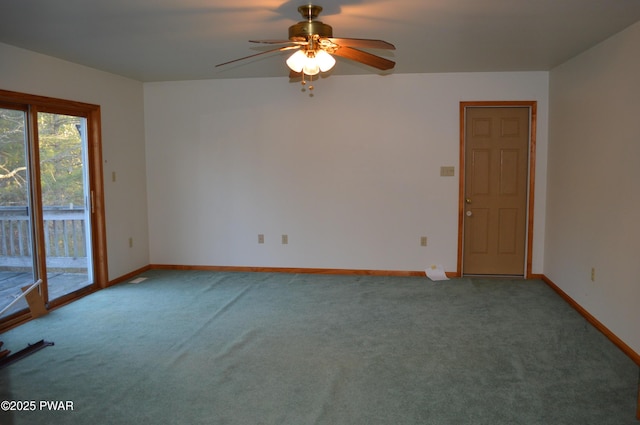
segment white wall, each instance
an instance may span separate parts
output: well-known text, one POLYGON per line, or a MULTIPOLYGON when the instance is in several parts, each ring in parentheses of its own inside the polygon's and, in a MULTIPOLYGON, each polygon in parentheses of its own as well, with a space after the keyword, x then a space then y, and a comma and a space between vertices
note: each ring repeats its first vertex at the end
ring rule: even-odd
POLYGON ((103 160, 105 187, 106 218, 109 270, 109 278, 113 279, 149 264, 144 138, 143 87, 142 83, 0 43, 0 89, 101 105, 103 160), (129 248, 128 237, 134 237, 134 248, 129 248), (112 182, 111 175, 116 171, 116 182, 112 182))
POLYGON ((479 100, 538 100, 537 168, 533 273, 543 273, 546 172, 548 72, 458 74, 334 76, 317 81, 313 97, 286 78, 145 83, 145 109, 148 195, 151 257, 152 264, 170 264, 334 268, 389 270, 423 270, 429 263, 442 263, 447 271, 456 271, 458 223, 459 101, 479 100), (439 177, 440 166, 456 165, 456 177, 439 177), (428 247, 419 247, 421 235, 428 235, 428 247), (282 246, 280 242, 281 234, 289 235, 289 245, 282 246), (257 234, 265 234, 265 245, 257 244, 257 234))
POLYGON ((637 49, 640 44, 640 22, 550 72, 550 117, 547 216, 544 273, 633 349, 640 353, 640 266, 638 246, 640 239, 640 165, 640 83, 640 56, 637 49), (591 281, 591 267, 595 267, 595 281, 591 281))

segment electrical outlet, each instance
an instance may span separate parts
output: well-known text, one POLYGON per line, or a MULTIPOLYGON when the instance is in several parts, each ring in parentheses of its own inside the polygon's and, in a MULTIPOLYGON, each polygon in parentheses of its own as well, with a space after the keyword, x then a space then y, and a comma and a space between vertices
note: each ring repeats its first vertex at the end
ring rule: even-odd
POLYGON ((427 236, 422 236, 420 239, 420 245, 424 247, 427 246, 427 236))
POLYGON ((283 245, 288 244, 288 235, 284 234, 282 236, 282 243, 283 245))
POLYGON ((264 234, 258 234, 258 244, 264 244, 264 234))

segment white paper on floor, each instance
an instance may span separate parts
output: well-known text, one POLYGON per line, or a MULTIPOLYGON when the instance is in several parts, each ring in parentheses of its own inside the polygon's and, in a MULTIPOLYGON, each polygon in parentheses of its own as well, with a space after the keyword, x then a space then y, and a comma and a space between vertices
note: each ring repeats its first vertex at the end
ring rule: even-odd
POLYGON ((433 281, 436 281, 449 280, 444 270, 442 265, 430 265, 426 270, 426 276, 433 281))

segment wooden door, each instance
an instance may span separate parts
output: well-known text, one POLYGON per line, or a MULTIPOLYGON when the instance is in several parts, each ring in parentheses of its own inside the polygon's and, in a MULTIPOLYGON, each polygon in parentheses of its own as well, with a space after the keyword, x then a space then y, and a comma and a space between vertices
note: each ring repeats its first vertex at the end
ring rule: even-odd
POLYGON ((529 107, 468 107, 465 114, 464 170, 463 247, 463 273, 469 275, 514 275, 523 276, 525 272, 525 253, 526 249, 529 130, 529 107))

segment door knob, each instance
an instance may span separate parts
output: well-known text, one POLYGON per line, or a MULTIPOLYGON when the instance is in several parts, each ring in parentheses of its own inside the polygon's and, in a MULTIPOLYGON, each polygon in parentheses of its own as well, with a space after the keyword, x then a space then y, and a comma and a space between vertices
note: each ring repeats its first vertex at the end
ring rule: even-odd
POLYGON ((466 198, 465 200, 467 204, 470 204, 471 202, 471 198, 466 198))

